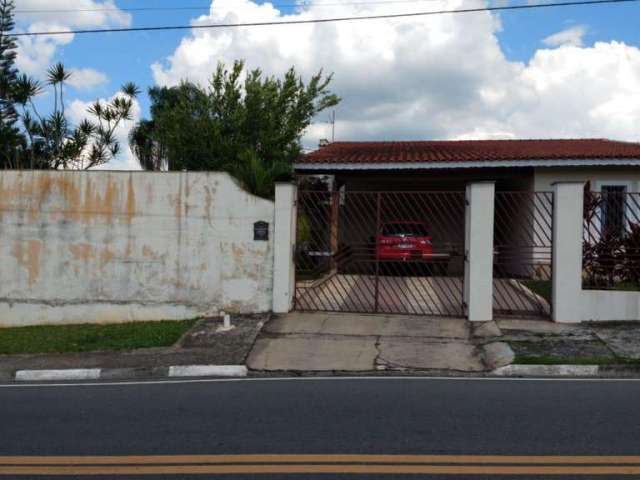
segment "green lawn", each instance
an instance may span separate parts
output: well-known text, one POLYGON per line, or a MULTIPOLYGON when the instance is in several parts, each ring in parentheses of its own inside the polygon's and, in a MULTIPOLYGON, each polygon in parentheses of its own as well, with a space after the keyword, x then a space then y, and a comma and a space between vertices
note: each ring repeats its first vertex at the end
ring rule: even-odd
POLYGON ((562 365, 566 364, 571 365, 607 365, 627 363, 612 356, 610 357, 561 357, 541 355, 539 356, 515 356, 514 364, 552 365, 562 365))
POLYGON ((552 282, 549 280, 522 280, 521 283, 525 285, 528 289, 545 299, 547 302, 551 303, 552 291, 552 282))
POLYGON ((87 324, 56 326, 38 326, 7 328, 0 328, 0 354, 86 352, 90 351, 107 350, 115 351, 142 348, 168 346, 174 344, 196 321, 196 319, 180 321, 165 321, 143 322, 103 325, 87 324))

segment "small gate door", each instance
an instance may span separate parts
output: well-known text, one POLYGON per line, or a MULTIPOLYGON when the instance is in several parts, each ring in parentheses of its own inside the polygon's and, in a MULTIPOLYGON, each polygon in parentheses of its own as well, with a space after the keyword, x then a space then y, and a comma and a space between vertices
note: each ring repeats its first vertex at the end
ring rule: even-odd
POLYGON ((553 199, 553 192, 495 192, 493 309, 496 316, 543 317, 550 317, 551 313, 553 199))
POLYGON ((298 215, 296 257, 296 292, 295 305, 298 310, 457 316, 463 315, 464 230, 465 192, 391 192, 300 191, 298 195, 298 215))

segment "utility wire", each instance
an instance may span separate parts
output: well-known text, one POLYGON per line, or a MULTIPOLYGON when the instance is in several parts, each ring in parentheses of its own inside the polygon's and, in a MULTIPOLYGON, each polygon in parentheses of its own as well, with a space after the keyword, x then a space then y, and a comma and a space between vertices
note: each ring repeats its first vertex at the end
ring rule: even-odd
POLYGON ((298 20, 255 22, 224 24, 179 25, 171 26, 135 27, 104 29, 65 30, 12 33, 12 36, 17 37, 40 36, 100 33, 143 32, 198 29, 213 29, 247 27, 314 24, 356 21, 402 18, 449 14, 518 10, 585 5, 613 4, 637 2, 640 0, 589 0, 585 1, 574 1, 554 3, 534 4, 473 8, 392 14, 325 18, 321 19, 298 20))
MULTIPOLYGON (((208 10, 211 8, 211 4, 199 5, 171 7, 141 7, 119 8, 76 9, 14 9, 13 13, 28 14, 51 13, 71 13, 104 12, 120 11, 129 12, 160 11, 208 10)), ((267 2, 275 7, 286 8, 328 7, 341 6, 356 6, 361 5, 366 6, 371 5, 394 4, 402 4, 428 2, 441 1, 439 0, 384 0, 372 1, 364 0, 366 1, 354 2, 326 3, 312 3, 308 2, 296 3, 287 3, 267 2)))

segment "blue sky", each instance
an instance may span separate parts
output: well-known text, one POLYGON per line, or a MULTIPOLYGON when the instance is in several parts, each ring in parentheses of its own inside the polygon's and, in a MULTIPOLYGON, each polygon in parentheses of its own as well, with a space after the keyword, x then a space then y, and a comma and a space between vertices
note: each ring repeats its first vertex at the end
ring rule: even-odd
POLYGON ((499 13, 504 29, 497 35, 508 58, 525 62, 529 60, 536 50, 542 46, 541 40, 555 33, 573 25, 584 25, 588 28, 584 40, 585 45, 590 45, 597 41, 608 41, 615 40, 634 45, 640 44, 640 31, 637 26, 637 19, 640 14, 640 4, 624 4, 580 6, 535 9, 520 11, 509 11, 499 13))
MULTIPOLYGON (((640 30, 637 26, 640 4, 621 4, 617 5, 552 8, 533 10, 500 12, 499 17, 502 23, 502 29, 497 35, 504 53, 510 60, 527 62, 542 45, 541 41, 546 37, 574 25, 585 25, 587 29, 584 40, 586 46, 598 41, 618 40, 633 45, 640 45, 640 30)), ((124 82, 133 81, 145 90, 155 84, 150 67, 152 63, 161 61, 172 53, 187 33, 183 31, 166 31, 78 35, 72 43, 58 50, 55 59, 63 61, 68 67, 90 68, 107 73, 109 82, 91 91, 75 91, 73 96, 85 100, 110 95, 124 82)), ((148 11, 130 12, 133 18, 132 26, 181 25, 188 24, 199 15, 208 13, 207 8, 195 10, 148 11)), ((167 7, 180 5, 169 0, 157 0, 151 4, 138 0, 117 0, 116 5, 124 9, 150 6, 167 7)), ((398 12, 427 10, 431 8, 428 2, 401 4, 396 7, 398 12)), ((207 6, 207 2, 202 0, 192 0, 181 5, 186 6, 207 6)), ((140 99, 145 113, 149 105, 144 94, 140 99)), ((283 12, 290 13, 294 10, 289 7, 280 7, 283 12)), ((331 7, 321 10, 331 16, 331 7)), ((472 21, 473 14, 466 16, 472 21)), ((285 2, 276 0, 276 4, 285 2)), ((260 0, 255 3, 266 3, 260 0)))
MULTIPOLYGON (((239 57, 271 74, 279 74, 294 64, 305 78, 322 68, 335 73, 334 90, 345 99, 336 109, 338 136, 344 139, 606 137, 635 140, 640 117, 640 34, 637 25, 640 3, 620 4, 507 11, 496 14, 463 14, 392 21, 357 22, 334 25, 206 31, 191 30, 77 35, 69 44, 32 48, 34 75, 42 75, 45 65, 60 60, 71 69, 91 69, 106 75, 106 81, 84 88, 68 87, 67 102, 111 97, 124 82, 133 81, 145 91, 139 99, 142 117, 148 114, 147 88, 158 83, 171 85, 183 78, 205 82, 218 61, 230 62, 239 57)), ((214 9, 130 12, 131 22, 111 18, 92 23, 93 17, 73 20, 63 13, 39 18, 37 24, 29 24, 30 15, 19 16, 20 29, 118 27, 128 23, 134 27, 188 24, 200 15, 209 15, 204 22, 281 20, 281 15, 300 15, 300 9, 280 7, 281 12, 264 7, 263 0, 214 0, 214 9)), ((355 0, 309 0, 315 8, 302 14, 315 18, 361 14, 364 7, 367 14, 412 12, 443 8, 444 1, 419 0, 391 5, 354 6, 355 0)), ((16 0, 17 8, 126 8, 207 5, 213 0, 157 1, 133 0, 16 0)), ((323 117, 310 127, 302 142, 311 147, 329 131, 323 117)), ((447 0, 452 8, 482 6, 482 0, 447 0)), ((275 0, 274 4, 290 3, 294 0, 275 0)), ((38 102, 46 108, 46 96, 38 102)))

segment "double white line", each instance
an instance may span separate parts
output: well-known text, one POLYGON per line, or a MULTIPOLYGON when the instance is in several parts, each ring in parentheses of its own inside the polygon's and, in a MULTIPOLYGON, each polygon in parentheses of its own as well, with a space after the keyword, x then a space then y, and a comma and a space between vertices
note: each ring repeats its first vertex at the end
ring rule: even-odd
POLYGON ((110 456, 0 456, 0 475, 112 475, 129 475, 262 474, 374 474, 507 475, 640 475, 640 456, 514 456, 492 455, 407 455, 295 454, 252 454, 248 455, 190 455, 110 456))

